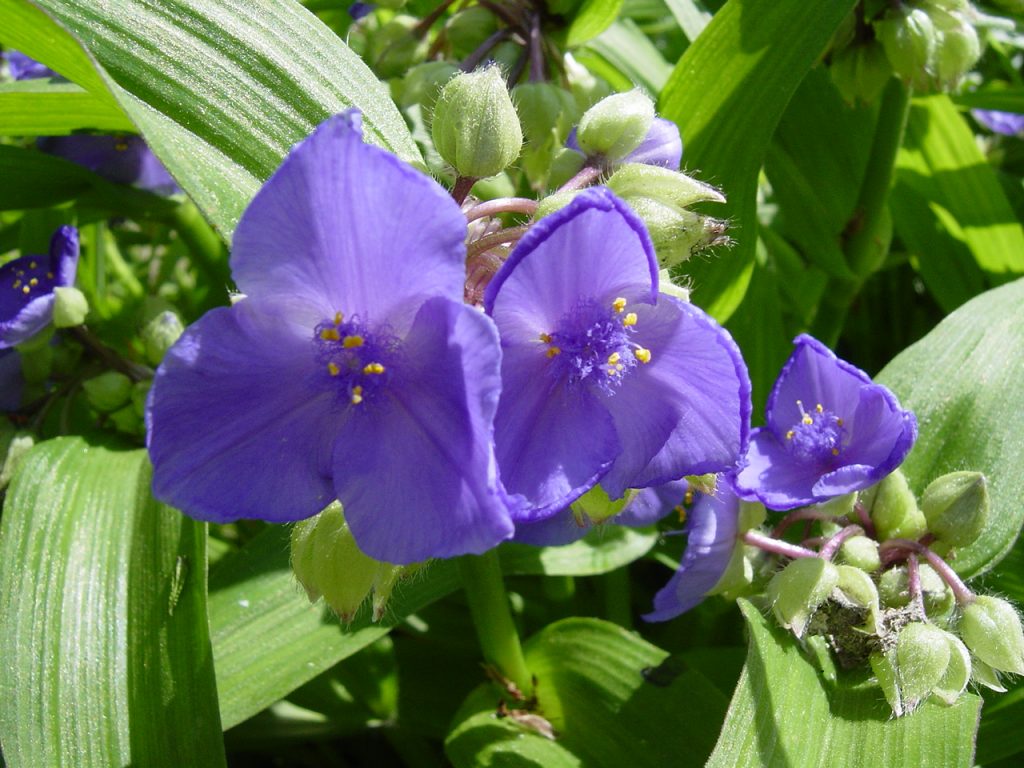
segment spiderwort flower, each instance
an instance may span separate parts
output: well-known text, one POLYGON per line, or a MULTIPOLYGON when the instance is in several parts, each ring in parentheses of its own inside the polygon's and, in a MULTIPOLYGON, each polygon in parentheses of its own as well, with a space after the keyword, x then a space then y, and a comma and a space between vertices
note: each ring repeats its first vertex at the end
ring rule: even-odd
POLYGON ((61 226, 52 236, 48 255, 27 255, 3 264, 0 268, 0 350, 28 341, 52 322, 55 301, 54 288, 73 285, 79 256, 79 241, 77 229, 70 226, 61 226))
MULTIPOLYGON (((638 163, 663 167, 676 172, 679 168, 682 160, 683 146, 678 127, 674 122, 666 119, 655 117, 646 135, 639 145, 616 164, 638 163)), ((577 139, 577 129, 573 127, 565 144, 568 148, 583 154, 577 139)))
POLYGON ((683 476, 717 471, 731 466, 746 447, 751 392, 745 366, 732 337, 698 308, 658 292, 658 267, 646 229, 627 205, 603 187, 585 190, 569 205, 535 224, 514 250, 485 292, 485 305, 501 334, 503 392, 495 422, 496 449, 506 490, 523 497, 530 508, 516 513, 517 523, 544 519, 565 508, 599 482, 612 500, 621 497, 627 489, 658 485, 683 476))
POLYGON ((971 113, 977 122, 996 133, 1012 136, 1024 133, 1024 114, 991 110, 974 109, 971 113))
POLYGON ((766 427, 753 431, 744 469, 739 472, 736 485, 741 497, 759 500, 771 509, 786 510, 823 501, 872 486, 894 470, 904 459, 916 439, 917 428, 914 413, 901 409, 897 399, 886 387, 874 384, 866 373, 838 358, 832 351, 810 336, 802 335, 795 339, 795 350, 785 364, 769 396, 766 407, 766 427))
POLYGON ((154 494, 195 518, 220 522, 250 517, 279 522, 309 518, 337 498, 360 548, 374 559, 399 564, 490 549, 513 532, 506 498, 499 485, 491 437, 500 386, 500 350, 494 323, 481 312, 462 303, 466 222, 459 208, 439 185, 384 151, 362 142, 359 113, 349 112, 329 119, 294 149, 245 210, 235 233, 231 267, 238 287, 247 296, 230 307, 213 310, 188 329, 168 353, 155 378, 147 408, 148 445, 154 466, 154 494))

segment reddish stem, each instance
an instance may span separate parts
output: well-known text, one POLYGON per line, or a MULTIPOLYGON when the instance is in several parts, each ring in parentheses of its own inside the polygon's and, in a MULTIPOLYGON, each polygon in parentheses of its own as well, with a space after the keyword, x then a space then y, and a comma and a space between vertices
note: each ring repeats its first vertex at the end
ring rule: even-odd
POLYGON ((900 553, 914 553, 922 556, 946 583, 953 592, 958 604, 966 605, 974 601, 976 596, 950 566, 937 554, 919 542, 905 539, 892 539, 881 544, 879 550, 884 562, 892 562, 899 558, 900 553))
POLYGON ((527 225, 503 229, 485 236, 471 243, 467 247, 467 258, 471 258, 497 245, 514 242, 520 239, 528 229, 527 225))
POLYGON ((451 195, 457 204, 461 206, 470 192, 477 179, 473 177, 458 176, 451 191, 451 195))
POLYGON ((787 542, 779 540, 752 530, 741 534, 740 539, 746 543, 771 553, 794 559, 809 557, 816 557, 817 553, 812 550, 787 542))
POLYGON ((469 208, 465 213, 468 222, 502 213, 520 213, 533 216, 539 204, 533 199, 512 197, 510 198, 499 198, 480 203, 469 208))
POLYGON ((581 170, 561 187, 555 192, 557 193, 573 191, 587 187, 597 181, 601 174, 601 169, 593 165, 584 165, 581 170))
POLYGON ((925 608, 918 558, 916 554, 912 553, 907 556, 908 582, 908 590, 911 602, 917 606, 923 616, 925 613, 925 608))
POLYGON ((858 525, 848 525, 825 542, 819 550, 819 556, 827 560, 832 560, 844 541, 856 535, 861 535, 865 532, 862 527, 858 525))

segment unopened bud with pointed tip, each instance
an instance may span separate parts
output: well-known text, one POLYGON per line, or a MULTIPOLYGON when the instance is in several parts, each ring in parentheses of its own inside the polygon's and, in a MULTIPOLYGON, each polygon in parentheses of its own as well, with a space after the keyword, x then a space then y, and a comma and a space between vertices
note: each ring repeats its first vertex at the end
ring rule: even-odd
POLYGON ((794 560, 773 577, 767 588, 767 594, 772 604, 772 610, 781 625, 791 630, 798 638, 802 636, 812 614, 828 597, 839 581, 838 569, 831 562, 818 557, 807 557, 794 560))
POLYGON ((897 10, 890 10, 884 18, 874 23, 875 35, 882 45, 886 55, 896 75, 902 79, 919 87, 927 82, 933 72, 935 52, 937 47, 937 34, 931 18, 923 8, 902 7, 897 10))
POLYGON ((1019 614, 1009 602, 992 596, 979 595, 964 608, 958 628, 963 641, 977 658, 995 670, 1019 675, 1024 674, 1024 631, 1019 614))
POLYGON ((897 469, 877 484, 861 493, 861 502, 868 511, 876 527, 879 541, 895 538, 917 540, 927 531, 925 518, 918 508, 915 496, 911 490, 903 473, 897 469))
POLYGON ((925 622, 914 622, 907 625, 901 630, 896 643, 896 657, 898 677, 904 708, 908 711, 915 709, 936 687, 946 674, 950 662, 951 646, 947 638, 947 634, 933 625, 925 622))
POLYGON ((927 523, 928 531, 938 539, 953 546, 964 547, 975 541, 981 534, 988 520, 990 505, 986 477, 980 472, 959 471, 947 474, 935 479, 925 490, 919 503, 927 523))
POLYGON ((462 177, 479 178, 492 176, 502 171, 518 158, 523 142, 522 128, 499 68, 493 66, 474 72, 460 74, 448 81, 441 90, 434 108, 432 135, 437 151, 462 177))
POLYGON ((876 571, 881 565, 878 547, 878 542, 866 536, 853 536, 842 543, 839 552, 839 557, 842 562, 867 572, 876 571))
POLYGON ((962 13, 955 12, 932 11, 932 18, 940 34, 935 53, 935 74, 940 84, 946 88, 953 88, 974 65, 981 56, 980 40, 974 27, 962 13))
POLYGON ((174 311, 166 310, 153 317, 145 326, 142 332, 142 336, 147 361, 154 366, 159 365, 166 353, 184 332, 184 325, 178 315, 174 311))
POLYGON ((685 208, 699 202, 709 202, 726 203, 726 198, 719 190, 712 186, 699 181, 683 173, 658 166, 641 163, 627 163, 620 166, 605 182, 610 189, 624 199, 646 197, 681 208, 685 208))
POLYGON ((581 116, 577 131, 577 141, 582 151, 589 157, 600 157, 609 161, 620 160, 639 146, 645 138, 655 118, 655 111, 653 101, 638 89, 623 93, 614 94, 599 101, 581 116))
POLYGON ((85 381, 82 385, 89 403, 97 410, 104 413, 110 413, 119 409, 129 402, 132 393, 133 383, 129 377, 119 372, 108 371, 85 381))
POLYGON ((905 710, 899 685, 896 666, 892 659, 893 654, 884 654, 880 652, 873 652, 869 658, 869 662, 876 679, 891 709, 896 717, 902 716, 905 710))
POLYGON ((693 255, 709 247, 728 243, 727 222, 663 203, 648 197, 637 197, 624 200, 644 222, 654 246, 660 268, 669 268, 687 260, 693 255))
POLYGON ((932 695, 948 706, 953 705, 964 691, 971 678, 972 668, 970 654, 965 645, 956 637, 948 632, 943 632, 950 648, 950 654, 949 663, 943 676, 933 689, 932 695))

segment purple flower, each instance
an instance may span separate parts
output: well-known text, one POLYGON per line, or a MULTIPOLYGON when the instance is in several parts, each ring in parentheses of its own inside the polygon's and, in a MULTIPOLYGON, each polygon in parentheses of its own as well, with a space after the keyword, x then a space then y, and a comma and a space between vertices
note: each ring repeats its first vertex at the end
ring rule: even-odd
MULTIPOLYGON (((677 126, 674 122, 661 118, 655 118, 646 136, 639 146, 621 160, 620 163, 640 163, 664 167, 673 170, 679 170, 683 151, 682 140, 677 126)), ((566 143, 567 148, 583 153, 576 139, 576 129, 572 128, 566 143)))
POLYGON ((685 530, 688 535, 686 548, 678 569, 668 583, 654 597, 654 610, 643 617, 649 621, 664 621, 675 617, 693 608, 714 590, 726 572, 739 543, 740 523, 740 501, 733 490, 729 478, 724 476, 719 480, 715 495, 699 495, 687 518, 685 530))
POLYGON ((347 8, 350 18, 354 21, 358 21, 374 11, 376 7, 375 3, 363 2, 354 2, 347 8))
POLYGON ((796 337, 794 351, 784 366, 765 405, 767 426, 753 431, 744 467, 737 476, 736 487, 742 498, 761 500, 769 509, 786 510, 826 500, 871 486, 890 473, 904 460, 916 438, 916 420, 912 412, 901 409, 895 396, 885 387, 874 384, 866 373, 836 357, 832 351, 808 335, 796 337))
POLYGON ((974 109, 972 113, 973 117, 982 125, 994 132, 1006 135, 1017 135, 1024 131, 1024 114, 998 111, 974 109))
POLYGON ((45 65, 38 62, 19 51, 10 50, 3 53, 8 63, 11 76, 14 80, 37 79, 51 77, 57 77, 56 73, 45 65))
POLYGON ((49 325, 53 316, 54 288, 73 285, 79 256, 79 243, 78 232, 74 227, 62 226, 52 236, 48 255, 27 255, 3 264, 0 268, 0 349, 5 349, 29 340, 49 325))
POLYGON ((154 494, 196 518, 220 522, 252 517, 277 522, 310 518, 337 497, 360 548, 376 559, 398 564, 487 550, 513 533, 507 500, 500 486, 492 441, 492 423, 500 391, 500 350, 495 325, 483 313, 462 303, 466 223, 459 207, 439 185, 384 151, 362 143, 359 114, 352 111, 330 119, 294 149, 249 205, 236 230, 230 268, 245 298, 228 308, 215 309, 189 328, 169 352, 155 378, 147 410, 148 445, 154 466, 154 494))
POLYGON ((731 336, 698 308, 658 292, 658 267, 646 229, 629 207, 605 188, 592 188, 578 195, 571 204, 534 225, 487 288, 484 301, 501 334, 503 392, 495 422, 495 442, 503 481, 508 492, 522 496, 530 509, 517 514, 517 522, 540 520, 562 510, 599 482, 612 500, 620 497, 630 488, 659 485, 686 475, 718 471, 733 465, 746 446, 751 393, 745 365, 731 336))
POLYGON ((36 142, 39 149, 48 154, 64 158, 86 168, 111 182, 132 185, 160 194, 173 194, 180 189, 170 174, 141 137, 134 135, 72 135, 70 136, 42 137, 36 142))

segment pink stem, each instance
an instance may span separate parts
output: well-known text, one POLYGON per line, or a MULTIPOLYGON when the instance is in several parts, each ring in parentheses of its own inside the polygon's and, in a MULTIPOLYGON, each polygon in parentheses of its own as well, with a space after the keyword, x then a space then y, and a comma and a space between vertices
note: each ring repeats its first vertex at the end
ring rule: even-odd
POLYGON ((917 605, 923 616, 925 609, 918 558, 916 554, 912 553, 907 557, 908 579, 908 590, 911 602, 917 605))
POLYGON ((864 530, 869 537, 876 538, 876 529, 865 507, 858 500, 854 505, 854 510, 857 515, 864 530))
POLYGON ((745 543, 759 548, 765 551, 791 558, 817 557, 817 553, 812 550, 759 533, 751 530, 743 533, 740 537, 745 543))
POLYGON ((865 532, 862 527, 858 525, 848 525, 825 542, 819 550, 819 556, 827 560, 832 560, 844 541, 856 535, 861 535, 865 532))
POLYGON ((458 176, 450 193, 457 204, 461 206, 470 192, 477 179, 472 177, 458 176))
POLYGON ((946 583, 954 593, 955 598, 959 604, 966 605, 974 601, 976 596, 949 565, 937 554, 919 542, 905 539, 892 539, 881 544, 879 549, 884 561, 891 562, 899 557, 898 552, 915 553, 921 555, 946 583), (896 553, 895 557, 887 556, 891 552, 896 553))
POLYGON ((557 193, 573 191, 587 187, 594 183, 601 176, 601 168, 591 165, 584 165, 579 172, 555 192, 557 193))
POLYGON ((467 259, 471 258, 497 245, 514 242, 520 239, 528 229, 527 225, 503 229, 485 236, 471 243, 467 247, 467 259))
POLYGON ((520 213, 533 216, 538 206, 537 201, 531 199, 511 197, 512 198, 499 198, 480 203, 468 209, 465 213, 468 222, 502 213, 520 213))

